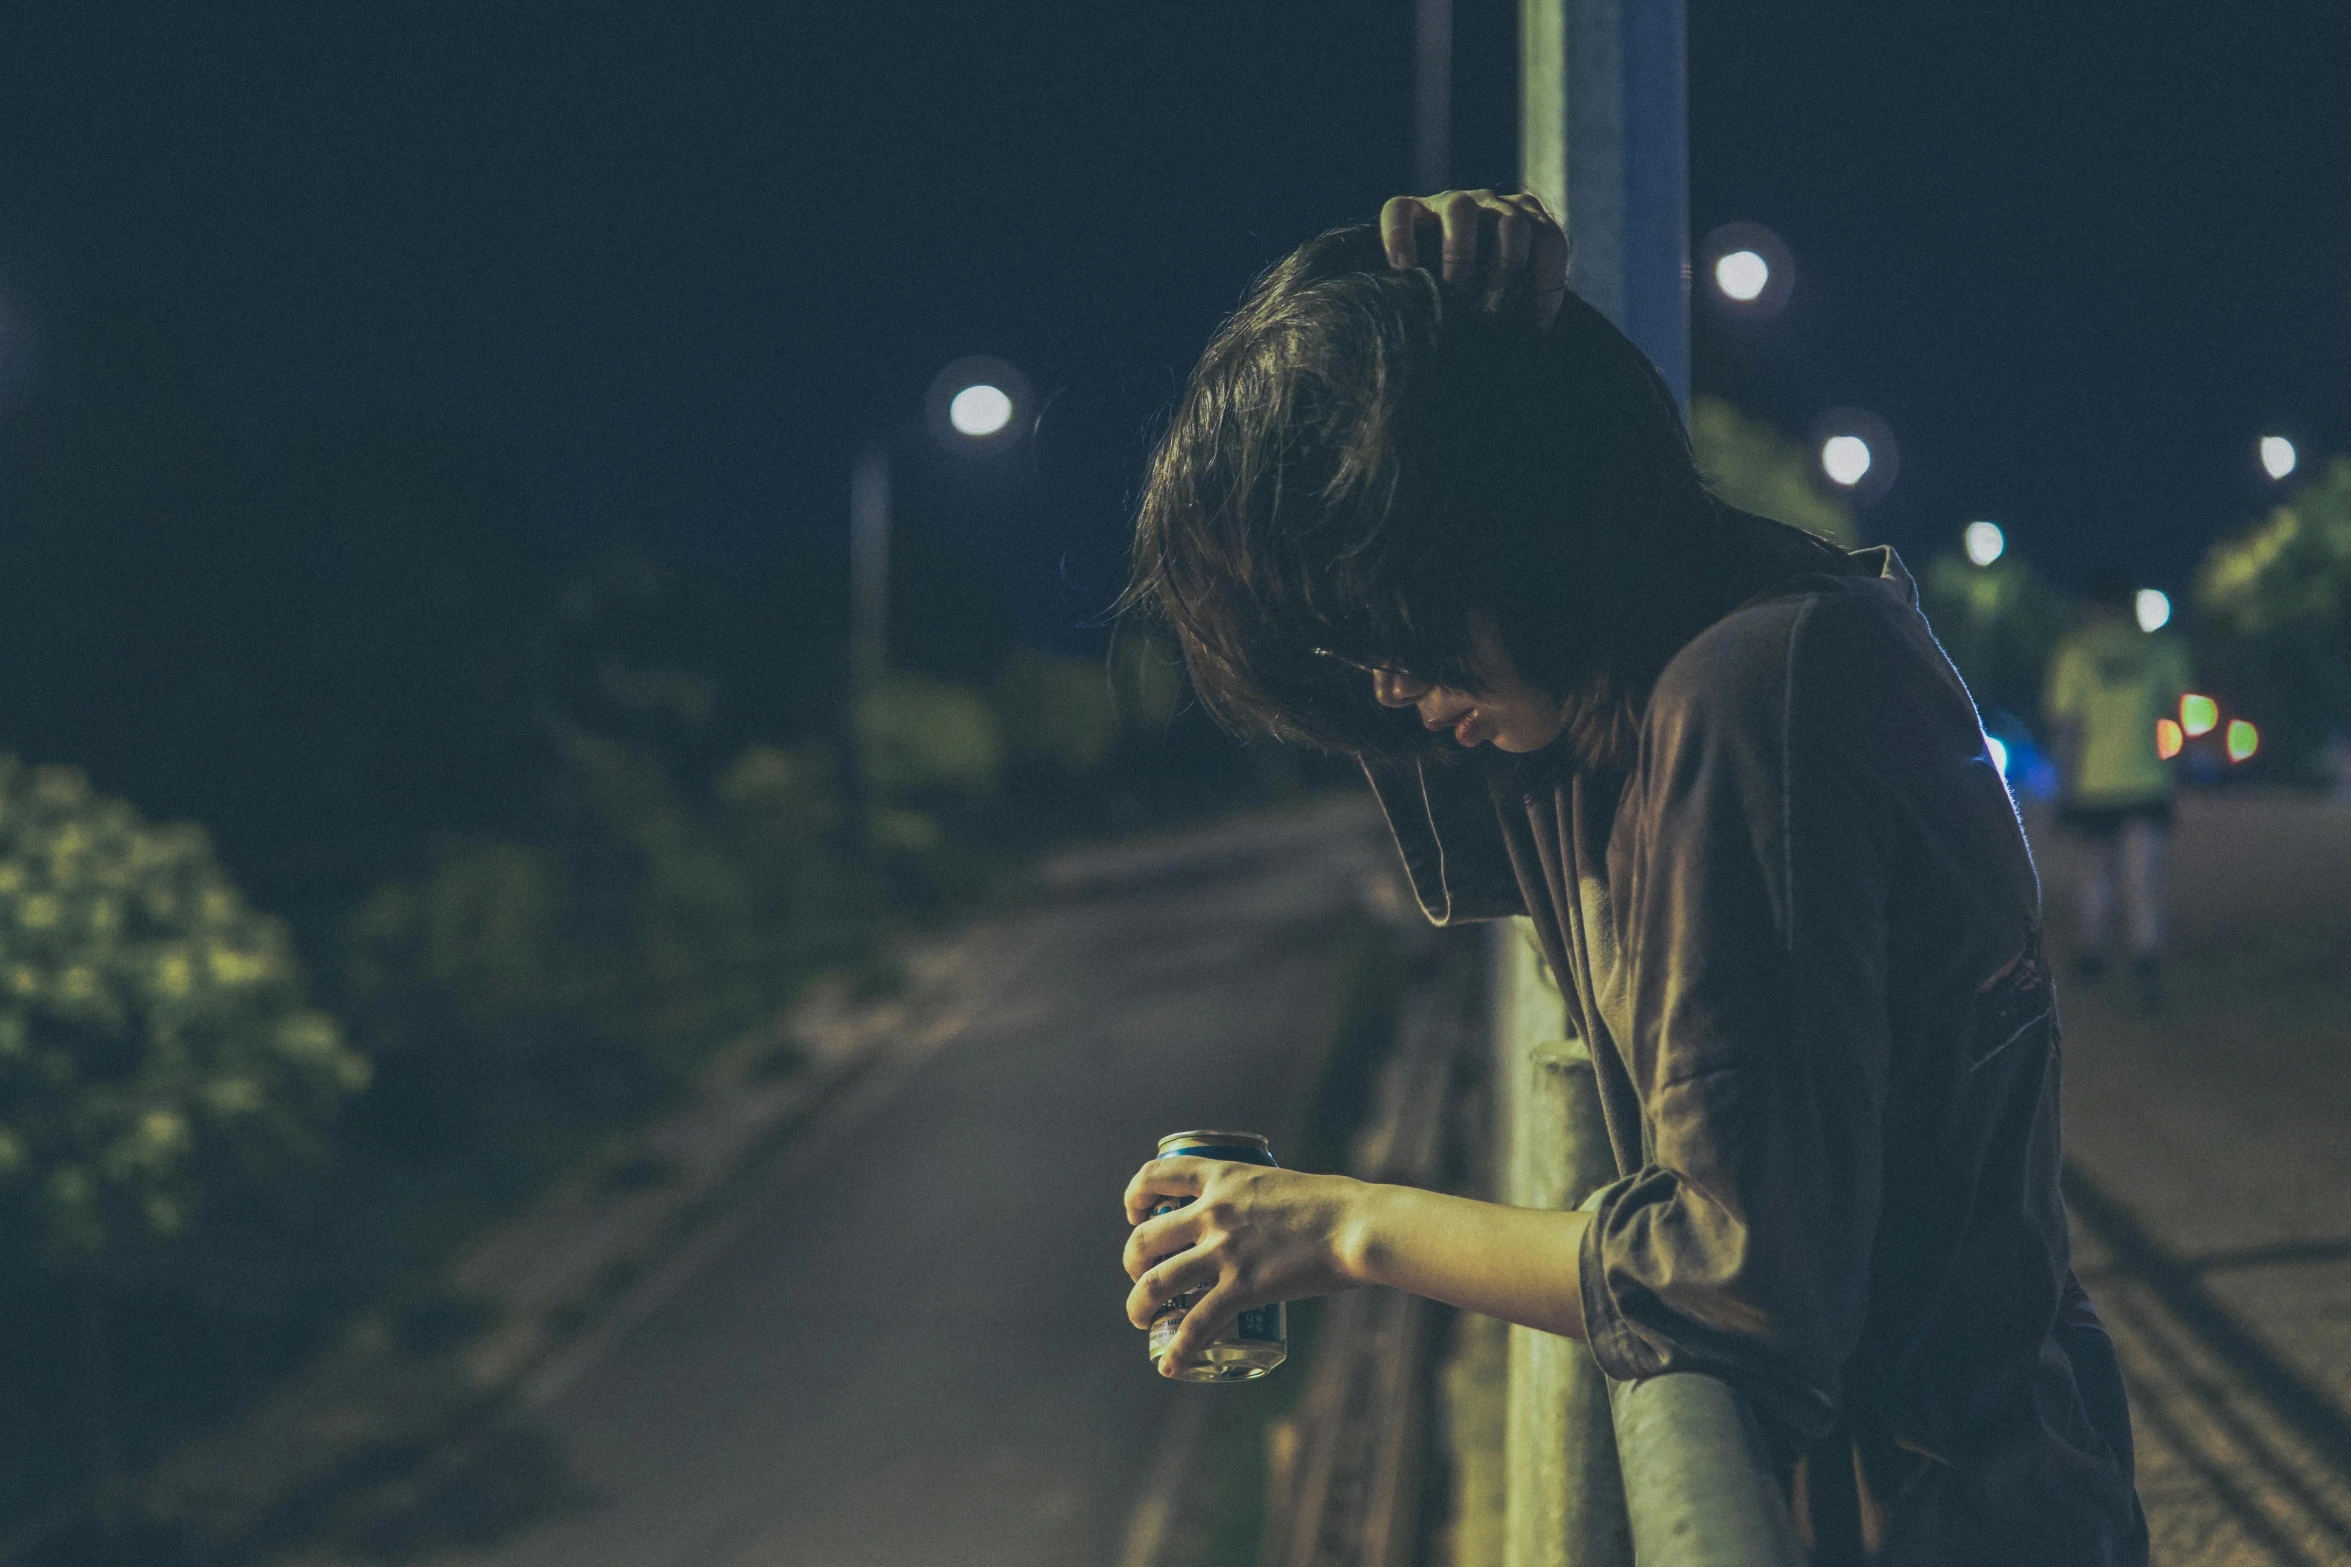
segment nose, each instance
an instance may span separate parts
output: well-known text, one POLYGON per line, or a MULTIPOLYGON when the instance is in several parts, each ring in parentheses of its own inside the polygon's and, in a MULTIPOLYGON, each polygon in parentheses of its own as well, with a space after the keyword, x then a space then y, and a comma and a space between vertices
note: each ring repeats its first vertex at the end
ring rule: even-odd
POLYGON ((1376 701, 1384 707, 1397 708, 1412 706, 1435 687, 1432 683, 1418 680, 1399 671, 1388 669, 1376 669, 1372 671, 1373 693, 1376 701))

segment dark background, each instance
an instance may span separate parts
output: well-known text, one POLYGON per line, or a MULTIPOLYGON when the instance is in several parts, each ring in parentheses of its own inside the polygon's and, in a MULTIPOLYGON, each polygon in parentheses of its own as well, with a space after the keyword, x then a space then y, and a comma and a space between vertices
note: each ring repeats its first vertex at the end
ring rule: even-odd
MULTIPOLYGON (((305 440, 416 434, 459 445, 550 551, 630 530, 721 561, 841 527, 848 456, 865 434, 913 409, 935 368, 965 351, 1005 354, 1047 390, 1047 504, 975 506, 973 553, 1007 576, 1034 636, 1060 640, 1111 591, 1123 497, 1149 417, 1249 272, 1321 224, 1365 217, 1407 178, 1409 6, 408 6, 19 6, 0 73, 0 340, 11 418, 74 375, 78 324, 96 310, 136 311, 167 339, 237 464, 264 465, 305 440)), ((1922 549, 1973 515, 1993 515, 2063 580, 2116 556, 2176 589, 2205 541, 2262 506, 2253 437, 2283 429, 2312 456, 2344 442, 2351 319, 2351 155, 2339 92, 2351 17, 2320 1, 2239 6, 1696 4, 1690 13, 1694 236, 1733 218, 1774 226, 1798 260, 1793 306, 1766 329, 1730 333, 1701 313, 1696 379, 1799 435, 1825 406, 1868 406, 1901 440, 1902 478, 1868 523, 1874 534, 1922 549)), ((1511 180, 1514 7, 1464 0, 1459 15, 1457 178, 1511 180)))

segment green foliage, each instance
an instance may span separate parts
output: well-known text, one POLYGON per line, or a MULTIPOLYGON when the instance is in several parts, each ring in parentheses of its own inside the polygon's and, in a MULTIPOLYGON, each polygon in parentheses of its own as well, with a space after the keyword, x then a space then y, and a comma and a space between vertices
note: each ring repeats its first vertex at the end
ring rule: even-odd
POLYGON ((1117 744, 1121 728, 1120 712, 1107 670, 1099 660, 1059 658, 1024 650, 1012 656, 994 684, 993 702, 1007 749, 1014 758, 1045 761, 1072 775, 1087 775, 1103 767, 1117 744))
POLYGON ((126 802, 94 794, 80 772, 0 758, 0 1210, 62 1257, 87 1257, 140 1239, 169 1237, 186 1227, 215 1174, 240 1169, 264 1173, 288 1158, 316 1155, 341 1102, 369 1082, 369 1063, 344 1045, 334 1019, 307 1006, 302 975, 283 924, 250 908, 222 870, 200 828, 149 824, 126 802))
POLYGON ((1752 420, 1721 399, 1700 396, 1691 402, 1690 431, 1697 462, 1716 493, 1736 507, 1790 524, 1848 547, 1858 543, 1858 532, 1849 506, 1821 492, 1813 480, 1813 465, 1803 449, 1760 421, 1752 420))
POLYGON ((2210 644, 2210 663, 2235 702, 2262 722, 2266 751, 2282 767, 2311 760, 2332 730, 2351 722, 2351 459, 2336 458, 2261 521, 2211 547, 2198 569, 2193 599, 2210 644))
POLYGON ((1986 713, 1999 710, 2026 717, 2037 713, 2045 670, 2057 642, 2078 618, 2075 609, 2038 572, 2011 552, 1982 568, 1953 553, 1930 561, 1920 581, 1922 607, 1935 633, 1986 713))
POLYGON ((719 774, 709 807, 689 803, 650 754, 578 730, 561 734, 567 791, 584 810, 572 834, 544 843, 455 838, 442 845, 429 876, 384 886, 356 911, 349 926, 350 977, 366 1016, 392 1049, 413 1048, 452 1020, 485 1050, 555 1065, 583 1047, 618 1054, 673 1080, 719 1044, 773 1015, 812 967, 860 951, 875 895, 831 847, 840 814, 831 756, 820 748, 752 747, 719 774))
POLYGON ((1161 632, 1126 629, 1119 634, 1112 651, 1111 681, 1118 709, 1129 724, 1151 731, 1164 731, 1174 722, 1188 689, 1180 655, 1161 632))
POLYGON ((869 787, 888 796, 938 791, 975 798, 993 797, 1001 785, 1005 746, 997 716, 981 692, 962 684, 905 672, 895 672, 857 705, 856 721, 861 757, 869 787))

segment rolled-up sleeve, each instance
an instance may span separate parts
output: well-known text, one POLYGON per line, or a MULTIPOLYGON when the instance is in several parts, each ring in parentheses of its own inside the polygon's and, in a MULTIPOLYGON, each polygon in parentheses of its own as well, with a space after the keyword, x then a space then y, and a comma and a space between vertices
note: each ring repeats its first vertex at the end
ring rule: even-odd
POLYGON ((1631 1027, 1624 1053, 1644 1110, 1644 1165, 1600 1193, 1582 1253, 1582 1290, 1591 1348, 1603 1370, 1621 1381, 1687 1369, 1718 1374, 1748 1390, 1768 1417, 1800 1441, 1822 1434, 1835 1419, 1841 1371, 1861 1335, 1880 1197, 1888 1032, 1886 997, 1887 811, 1883 760, 1869 750, 1893 639, 1865 608, 1805 599, 1769 628, 1688 667, 1654 694, 1628 806, 1638 810, 1622 922, 1631 1027))

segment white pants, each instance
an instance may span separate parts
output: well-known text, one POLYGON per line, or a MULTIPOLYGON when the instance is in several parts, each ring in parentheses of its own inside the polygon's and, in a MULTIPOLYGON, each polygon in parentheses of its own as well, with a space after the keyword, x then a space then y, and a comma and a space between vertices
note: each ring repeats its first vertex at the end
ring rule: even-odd
POLYGON ((2164 920, 2164 868, 2168 825, 2157 819, 2135 815, 2124 819, 2115 835, 2085 838, 2086 872, 2080 887, 2081 938, 2086 952, 2107 953, 2118 903, 2126 926, 2132 956, 2153 957, 2161 950, 2164 920))

